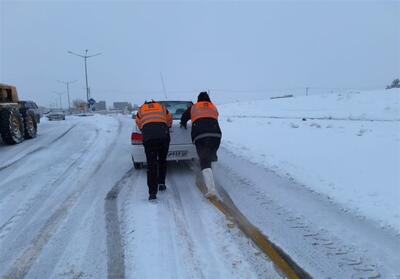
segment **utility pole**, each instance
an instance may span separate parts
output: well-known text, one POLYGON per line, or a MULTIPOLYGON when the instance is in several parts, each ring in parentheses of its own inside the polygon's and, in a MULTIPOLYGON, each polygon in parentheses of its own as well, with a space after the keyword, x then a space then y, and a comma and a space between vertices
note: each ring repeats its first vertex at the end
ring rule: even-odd
POLYGON ((70 81, 68 81, 56 80, 60 83, 62 83, 66 85, 68 98, 68 108, 70 114, 71 111, 70 100, 69 85, 70 84, 76 82, 76 80, 70 81))
POLYGON ((306 96, 308 96, 309 87, 306 87, 306 96))
MULTIPOLYGON (((58 92, 54 91, 52 92, 59 96, 59 107, 61 111, 62 109, 62 95, 65 93, 61 92, 58 92)), ((57 103, 56 101, 56 105, 57 107, 57 103)))
POLYGON ((101 53, 97 53, 93 55, 88 55, 88 49, 86 49, 84 55, 78 54, 74 52, 70 51, 68 51, 68 53, 79 57, 84 58, 85 75, 86 85, 86 93, 87 105, 89 104, 90 94, 88 82, 87 65, 87 59, 96 56, 101 55, 101 53))

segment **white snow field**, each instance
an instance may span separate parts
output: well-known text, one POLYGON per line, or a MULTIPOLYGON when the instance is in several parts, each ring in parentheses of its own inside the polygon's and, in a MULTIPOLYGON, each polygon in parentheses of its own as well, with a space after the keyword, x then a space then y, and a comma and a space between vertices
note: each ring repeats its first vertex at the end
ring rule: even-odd
MULTIPOLYGON (((204 198, 196 186, 197 162, 173 163, 168 164, 167 191, 158 195, 158 204, 147 201, 146 170, 133 170, 130 155, 130 133, 134 122, 127 116, 94 116, 85 117, 68 117, 66 121, 41 122, 38 137, 14 146, 0 145, 0 278, 283 278, 282 272, 228 219, 204 198)), ((223 141, 213 168, 217 186, 222 199, 230 198, 246 217, 299 266, 313 278, 400 278, 400 109, 400 90, 384 90, 373 92, 359 92, 225 104, 219 106, 223 141)))
POLYGON ((234 226, 202 196, 195 186, 195 174, 187 164, 169 164, 168 191, 158 194, 159 200, 158 204, 149 204, 145 170, 133 171, 130 155, 130 134, 132 127, 132 118, 120 116, 95 116, 89 117, 68 117, 66 121, 42 122, 39 126, 39 137, 14 146, 0 145, 0 278, 158 278, 281 278, 273 264, 234 226))
POLYGON ((307 271, 316 278, 400 278, 400 272, 400 141, 400 89, 360 92, 232 103, 220 106, 223 141, 218 163, 215 167, 215 174, 220 183, 247 217, 307 271))

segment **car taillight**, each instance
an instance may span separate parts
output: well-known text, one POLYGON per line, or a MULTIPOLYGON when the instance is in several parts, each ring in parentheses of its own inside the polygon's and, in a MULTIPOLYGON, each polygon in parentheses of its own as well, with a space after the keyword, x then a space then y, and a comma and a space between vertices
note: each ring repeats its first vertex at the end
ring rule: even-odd
POLYGON ((134 132, 131 135, 131 141, 132 145, 141 144, 143 143, 143 138, 142 134, 134 132))

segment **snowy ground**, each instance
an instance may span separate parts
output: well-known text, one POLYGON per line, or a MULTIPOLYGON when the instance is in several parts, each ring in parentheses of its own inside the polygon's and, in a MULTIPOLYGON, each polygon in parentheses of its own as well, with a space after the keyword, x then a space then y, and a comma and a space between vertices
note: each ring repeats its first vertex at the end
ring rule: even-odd
MULTIPOLYGON (((89 117, 70 117, 65 121, 40 123, 38 138, 13 146, 0 145, 0 278, 243 278, 282 278, 281 272, 228 220, 204 198, 195 186, 196 162, 168 164, 167 191, 159 194, 159 202, 153 205, 147 201, 146 172, 133 170, 130 155, 130 135, 132 121, 129 117, 96 115, 89 117)), ((214 166, 214 173, 220 193, 226 192, 245 216, 309 274, 315 278, 400 278, 400 207, 400 162, 399 89, 390 91, 321 96, 226 104, 220 107, 223 142, 219 152, 219 161, 214 166)))
POLYGON ((126 117, 95 116, 91 117, 69 117, 66 121, 41 123, 39 137, 15 146, 0 145, 0 278, 185 278, 280 278, 273 265, 239 230, 230 224, 200 193, 195 186, 195 175, 189 165, 170 164, 167 182, 170 187, 167 192, 159 195, 160 203, 152 204, 148 202, 145 170, 133 171, 130 156, 130 143, 131 119, 126 117))
MULTIPOLYGON (((221 106, 221 125, 224 132, 223 147, 216 173, 225 178, 231 172, 232 182, 225 187, 243 211, 302 266, 316 277, 333 277, 341 272, 369 277, 380 274, 382 278, 395 278, 400 275, 398 267, 400 242, 400 89, 355 94, 316 96, 253 102, 234 103, 221 106), (351 267, 347 272, 344 266, 351 267)), ((226 179, 221 180, 221 184, 226 185, 226 179)))

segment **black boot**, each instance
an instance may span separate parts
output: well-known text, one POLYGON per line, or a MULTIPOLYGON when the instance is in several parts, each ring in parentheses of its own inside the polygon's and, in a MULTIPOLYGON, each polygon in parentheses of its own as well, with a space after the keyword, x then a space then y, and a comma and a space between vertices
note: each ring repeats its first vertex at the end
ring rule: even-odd
POLYGON ((150 194, 148 199, 150 200, 148 201, 155 200, 157 199, 156 194, 150 194))
POLYGON ((159 191, 165 191, 167 187, 166 186, 165 184, 160 184, 158 185, 159 187, 159 191))

